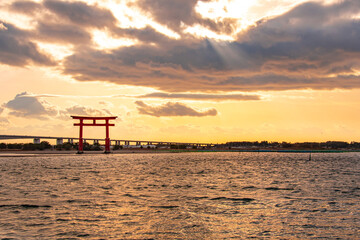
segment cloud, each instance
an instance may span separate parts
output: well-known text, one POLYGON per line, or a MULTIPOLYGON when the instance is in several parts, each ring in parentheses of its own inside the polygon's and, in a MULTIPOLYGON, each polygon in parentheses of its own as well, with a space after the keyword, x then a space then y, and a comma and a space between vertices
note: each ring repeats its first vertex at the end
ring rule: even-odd
POLYGON ((91 5, 78 1, 72 2, 53 0, 48 0, 40 4, 35 2, 27 1, 15 1, 9 6, 9 10, 14 12, 24 14, 35 18, 32 20, 37 23, 36 30, 38 31, 33 33, 33 37, 42 41, 58 42, 59 43, 69 42, 74 44, 78 40, 78 44, 84 44, 85 40, 91 45, 89 41, 90 35, 88 32, 92 28, 98 28, 106 30, 111 36, 118 37, 132 38, 142 42, 157 43, 170 40, 169 38, 152 27, 148 25, 141 29, 133 28, 120 28, 116 26, 117 20, 109 9, 103 8, 97 5, 91 5))
POLYGON ((102 109, 100 110, 89 107, 82 106, 78 105, 77 105, 67 108, 63 111, 61 111, 61 114, 69 115, 73 115, 90 116, 95 116, 112 115, 110 111, 106 109, 102 109))
MULTIPOLYGON (((239 39, 247 42, 250 44, 257 44, 268 48, 279 44, 290 43, 298 43, 301 48, 307 47, 310 48, 323 44, 325 48, 331 48, 335 47, 346 48, 346 41, 352 42, 351 46, 354 46, 354 38, 359 34, 356 28, 360 22, 355 17, 360 11, 360 2, 355 0, 347 0, 331 5, 322 5, 318 3, 312 2, 305 3, 298 6, 286 13, 277 17, 270 19, 264 19, 258 22, 257 26, 252 28, 248 32, 239 34, 239 39), (354 35, 348 39, 341 35, 346 32, 350 34, 350 30, 354 35), (328 39, 325 37, 334 37, 328 39)), ((295 47, 295 52, 299 49, 295 47)))
POLYGON ((112 34, 119 37, 125 37, 134 39, 142 42, 149 43, 153 43, 160 44, 162 43, 171 44, 171 39, 165 35, 157 31, 153 28, 149 26, 140 29, 134 28, 112 28, 112 34))
POLYGON ((0 23, 0 30, 7 30, 7 26, 6 28, 3 23, 0 23))
POLYGON ((106 107, 113 107, 114 106, 113 103, 106 101, 99 101, 98 103, 103 106, 106 107))
POLYGON ((101 109, 97 109, 90 107, 78 105, 74 105, 70 107, 64 108, 59 108, 44 100, 45 97, 56 97, 56 95, 42 94, 37 95, 25 92, 22 93, 15 95, 15 98, 3 104, 0 110, 0 114, 5 108, 9 111, 8 115, 12 116, 30 118, 44 119, 53 118, 59 118, 65 120, 70 120, 70 115, 100 116, 108 116, 113 114, 109 110, 105 108, 101 109))
POLYGON ((28 95, 26 92, 22 92, 24 93, 17 94, 14 99, 9 101, 2 106, 4 107, 10 110, 9 116, 10 115, 11 115, 19 117, 23 117, 40 118, 38 119, 46 118, 49 116, 55 116, 57 115, 57 111, 54 106, 52 106, 45 101, 33 96, 28 95))
POLYGON ((141 101, 136 101, 135 103, 140 114, 149 115, 158 117, 167 116, 190 116, 197 117, 212 116, 216 116, 217 114, 217 110, 215 109, 210 109, 206 111, 202 112, 196 110, 181 103, 176 102, 176 103, 169 102, 163 105, 154 107, 148 105, 141 101))
MULTIPOLYGON (((171 99, 175 99, 205 101, 255 101, 262 100, 262 97, 260 95, 250 94, 216 94, 194 93, 179 93, 157 92, 150 93, 141 95, 127 95, 125 94, 100 96, 102 95, 94 96, 87 96, 65 95, 43 94, 38 94, 26 93, 27 96, 38 98, 73 98, 80 99, 78 98, 92 99, 96 98, 103 99, 128 98, 132 99, 141 98, 148 98, 171 99)), ((112 103, 108 101, 101 100, 97 103, 105 107, 113 107, 112 103)), ((1 114, 1 107, 0 112, 1 114)))
POLYGON ((73 2, 53 0, 46 0, 40 3, 29 1, 14 1, 9 7, 10 11, 27 15, 32 18, 35 28, 29 35, 33 40, 52 43, 65 44, 70 43, 76 45, 93 45, 92 37, 89 31, 93 28, 115 28, 116 19, 115 18, 109 9, 105 9, 95 5, 89 5, 83 2, 77 1, 73 2))
MULTIPOLYGON (((199 0, 170 1, 166 0, 140 0, 132 4, 143 11, 143 14, 178 33, 180 37, 176 39, 170 38, 148 25, 140 29, 134 28, 117 28, 117 20, 109 9, 76 1, 45 0, 39 3, 28 1, 17 1, 10 5, 10 9, 32 16, 35 27, 33 31, 21 30, 10 24, 0 24, 0 63, 18 66, 25 66, 30 64, 53 65, 52 59, 38 49, 36 41, 64 44, 70 43, 74 45, 73 53, 58 64, 64 73, 79 81, 102 81, 125 85, 150 87, 170 93, 199 92, 219 92, 308 89, 360 88, 360 46, 357 41, 360 37, 360 2, 356 0, 349 0, 331 4, 321 4, 314 2, 300 4, 284 14, 269 18, 262 19, 249 29, 238 34, 234 41, 216 41, 209 39, 200 39, 190 34, 183 34, 187 26, 200 25, 211 30, 224 33, 231 33, 232 25, 231 20, 223 20, 205 19, 195 10, 199 0), (95 50, 90 32, 95 28, 103 30, 113 37, 122 37, 135 39, 134 45, 110 50, 95 50)), ((196 99, 210 99, 212 96, 166 95, 157 94, 148 97, 196 99)), ((231 96, 235 98, 246 100, 247 96, 231 96)), ((216 99, 227 98, 215 95, 216 99)))
MULTIPOLYGON (((178 32, 180 32, 184 29, 184 25, 191 26, 198 24, 206 27, 213 31, 220 33, 225 33, 229 34, 233 32, 236 28, 237 24, 237 20, 232 18, 218 19, 215 20, 206 18, 205 20, 195 9, 196 6, 199 1, 197 0, 182 0, 178 1, 158 0, 140 0, 136 2, 136 5, 146 13, 151 15, 156 21, 178 32)), ((200 2, 210 2, 210 0, 203 0, 200 2)))
POLYGON ((173 99, 178 99, 199 100, 203 100, 222 101, 232 100, 239 101, 261 100, 260 96, 256 95, 233 94, 205 94, 183 93, 171 93, 157 92, 153 92, 155 93, 151 93, 143 95, 138 96, 138 98, 152 98, 173 99))
POLYGON ((188 25, 192 25, 199 17, 195 11, 195 7, 197 3, 197 0, 168 1, 166 0, 137 0, 137 5, 147 13, 151 13, 155 20, 168 26, 174 29, 179 28, 182 22, 188 25))
POLYGON ((0 118, 0 129, 7 128, 8 127, 10 123, 7 118, 1 117, 0 118))
POLYGON ((74 24, 87 27, 92 27, 101 28, 111 26, 117 22, 110 10, 86 4, 86 3, 78 1, 74 2, 61 1, 57 0, 45 0, 43 4, 45 8, 52 12, 58 16, 74 24))
POLYGON ((42 8, 41 4, 31 1, 14 1, 10 6, 10 10, 17 12, 23 13, 26 14, 32 13, 41 9, 42 8))
POLYGON ((5 124, 9 123, 8 119, 1 117, 0 118, 0 124, 3 125, 1 124, 5 124))
POLYGON ((0 23, 2 27, 3 26, 0 30, 0 63, 16 66, 24 66, 30 63, 41 65, 54 65, 53 60, 46 54, 40 51, 37 46, 34 42, 30 40, 30 33, 23 30, 21 30, 10 24, 4 23, 0 23))
MULTIPOLYGON (((123 47, 107 52, 90 49, 86 51, 78 52, 67 58, 64 63, 64 73, 71 75, 79 81, 94 81, 101 80, 121 84, 152 87, 169 92, 220 91, 250 91, 269 90, 356 88, 360 87, 359 75, 360 63, 360 46, 357 41, 360 37, 360 21, 353 16, 360 14, 360 1, 350 0, 334 4, 323 5, 316 3, 306 3, 297 6, 285 14, 259 21, 257 25, 240 34, 236 41, 219 41, 184 38, 177 40, 167 40, 158 45, 136 45, 129 47, 123 47)), ((164 21, 170 18, 164 11, 174 5, 173 1, 166 2, 151 0, 139 1, 144 8, 154 13, 158 21, 164 21)), ((186 1, 184 6, 169 24, 175 24, 183 18, 191 17, 185 9, 192 9, 195 1, 186 1)))
POLYGON ((216 79, 216 75, 212 75, 217 69, 221 69, 223 63, 215 51, 207 49, 209 45, 200 43, 196 44, 193 47, 181 45, 175 45, 168 48, 165 44, 162 48, 150 45, 144 45, 129 47, 125 47, 109 52, 89 49, 68 57, 64 63, 65 68, 63 73, 72 75, 76 79, 82 81, 100 80, 123 84, 155 87, 163 90, 172 91, 179 91, 199 89, 205 87, 198 84, 201 82, 205 83, 207 89, 211 87, 210 82, 213 78, 213 89, 217 89, 216 82, 220 79, 216 79))
POLYGON ((77 26, 66 24, 53 23, 49 23, 39 22, 37 28, 37 32, 34 34, 37 34, 36 38, 43 41, 59 43, 71 43, 76 45, 91 44, 91 36, 88 32, 77 26))

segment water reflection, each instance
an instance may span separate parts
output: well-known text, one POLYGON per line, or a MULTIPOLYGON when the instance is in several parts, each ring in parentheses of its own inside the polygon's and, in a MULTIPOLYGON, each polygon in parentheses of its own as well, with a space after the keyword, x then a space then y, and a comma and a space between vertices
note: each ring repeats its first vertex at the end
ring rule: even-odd
POLYGON ((360 216, 358 199, 360 194, 360 174, 359 153, 337 154, 312 154, 312 160, 308 162, 308 154, 246 153, 184 153, 180 154, 151 154, 91 156, 50 156, 6 158, 0 158, 0 238, 37 239, 78 239, 122 239, 214 239, 237 238, 283 238, 290 239, 329 238, 354 239, 358 237, 360 216))

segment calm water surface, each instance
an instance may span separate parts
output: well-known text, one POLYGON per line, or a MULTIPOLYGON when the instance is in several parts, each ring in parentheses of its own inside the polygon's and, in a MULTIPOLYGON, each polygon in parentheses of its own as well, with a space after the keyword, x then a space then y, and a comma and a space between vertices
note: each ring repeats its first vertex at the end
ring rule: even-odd
POLYGON ((0 239, 249 239, 360 239, 360 153, 349 153, 313 154, 310 162, 308 154, 268 153, 166 153, 158 154, 88 155, 77 156, 69 155, 56 156, 0 157, 0 239))

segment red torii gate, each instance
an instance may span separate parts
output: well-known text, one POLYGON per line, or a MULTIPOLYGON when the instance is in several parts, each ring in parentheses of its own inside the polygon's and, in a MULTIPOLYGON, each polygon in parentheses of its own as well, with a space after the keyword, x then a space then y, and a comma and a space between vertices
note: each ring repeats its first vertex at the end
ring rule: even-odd
POLYGON ((108 123, 110 122, 108 121, 113 120, 117 118, 117 116, 109 117, 99 117, 79 116, 70 116, 74 119, 79 119, 80 123, 74 123, 74 126, 78 126, 80 127, 79 136, 79 140, 78 153, 83 153, 83 126, 105 126, 106 128, 105 148, 105 153, 110 153, 110 145, 109 130, 109 126, 115 126, 115 124, 108 123), (92 123, 84 123, 84 120, 92 120, 92 123), (104 123, 99 123, 95 122, 98 120, 103 120, 106 122, 104 123))

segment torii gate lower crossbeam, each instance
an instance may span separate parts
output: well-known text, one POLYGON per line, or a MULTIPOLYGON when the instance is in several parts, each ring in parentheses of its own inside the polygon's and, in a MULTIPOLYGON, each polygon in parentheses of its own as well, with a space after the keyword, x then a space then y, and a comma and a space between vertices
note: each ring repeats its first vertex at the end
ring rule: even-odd
POLYGON ((115 124, 108 123, 110 122, 108 121, 113 120, 117 118, 117 116, 109 117, 99 117, 79 116, 70 116, 74 119, 78 119, 80 123, 74 123, 74 126, 79 126, 79 140, 78 153, 83 153, 83 126, 105 126, 106 128, 105 148, 105 152, 103 153, 110 153, 110 143, 109 130, 109 126, 115 126, 115 124), (95 121, 100 120, 105 121, 105 123, 98 123, 95 121), (92 120, 92 122, 84 123, 85 120, 90 121, 92 120))

